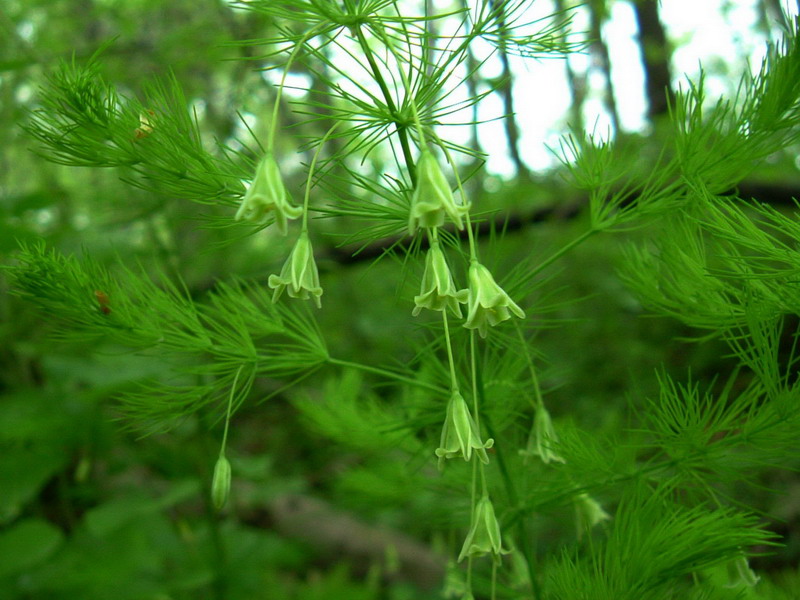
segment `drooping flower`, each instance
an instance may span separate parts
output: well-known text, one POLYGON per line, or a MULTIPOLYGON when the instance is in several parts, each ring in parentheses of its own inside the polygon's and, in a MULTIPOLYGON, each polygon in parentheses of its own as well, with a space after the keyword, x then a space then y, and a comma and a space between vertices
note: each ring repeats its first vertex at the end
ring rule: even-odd
POLYGON ((733 589, 752 587, 756 586, 760 578, 750 567, 748 559, 743 555, 726 564, 729 579, 729 583, 725 585, 726 588, 733 589))
POLYGON ((611 518, 610 516, 597 501, 586 493, 582 492, 574 498, 576 526, 579 539, 584 532, 591 529, 600 523, 611 518))
POLYGON ((495 560, 501 555, 509 552, 503 549, 499 524, 496 518, 492 502, 485 493, 478 502, 474 511, 471 526, 463 545, 458 559, 459 563, 468 556, 476 557, 491 553, 495 560))
POLYGON ((469 210, 469 205, 460 205, 456 204, 450 185, 441 169, 435 156, 430 150, 424 149, 421 154, 417 163, 417 181, 412 197, 409 215, 409 233, 413 235, 417 227, 438 227, 444 224, 445 214, 453 221, 459 230, 463 229, 463 222, 462 218, 469 210))
POLYGON ((214 507, 219 510, 223 507, 226 502, 229 495, 231 483, 231 466, 224 454, 221 453, 215 465, 212 482, 211 496, 214 507))
POLYGON ((470 461, 473 449, 484 464, 489 464, 486 449, 493 447, 494 440, 490 438, 485 442, 481 441, 478 428, 461 394, 457 391, 453 391, 447 406, 446 417, 442 431, 440 442, 440 447, 435 450, 435 454, 439 457, 438 465, 440 470, 443 469, 445 459, 463 457, 465 461, 470 461))
POLYGON ((303 211, 302 207, 293 206, 283 183, 279 168, 272 154, 268 153, 263 158, 257 167, 254 179, 247 190, 240 206, 235 216, 236 220, 244 219, 260 223, 264 222, 273 212, 277 229, 281 234, 286 235, 288 228, 287 221, 301 216, 303 211))
POLYGON ((525 318, 525 313, 495 281, 490 271, 483 265, 474 260, 470 264, 468 277, 469 281, 468 294, 468 314, 464 327, 471 329, 478 329, 482 338, 487 336, 487 326, 493 326, 510 318, 510 312, 520 318, 525 318))
POLYGON ((320 298, 323 292, 320 286, 317 266, 314 258, 312 245, 306 231, 302 231, 291 253, 284 264, 279 275, 270 275, 268 282, 269 287, 274 289, 273 302, 277 302, 285 288, 290 297, 296 298, 307 299, 312 295, 318 308, 322 308, 320 298))
POLYGON ((451 557, 447 563, 443 588, 441 594, 443 598, 450 599, 457 598, 460 600, 464 600, 469 591, 464 575, 463 571, 451 557))
POLYGON ((539 404, 536 409, 535 413, 534 422, 528 438, 527 446, 525 450, 520 450, 520 454, 527 456, 539 456, 543 463, 557 462, 566 463, 565 459, 556 452, 554 447, 558 442, 558 437, 554 427, 549 413, 543 405, 539 404))
POLYGON ((416 317, 423 308, 438 311, 442 311, 448 308, 458 317, 462 316, 459 303, 466 303, 468 294, 467 290, 457 290, 443 252, 440 247, 438 241, 434 239, 426 256, 425 270, 423 274, 420 292, 414 299, 415 305, 412 314, 416 317))

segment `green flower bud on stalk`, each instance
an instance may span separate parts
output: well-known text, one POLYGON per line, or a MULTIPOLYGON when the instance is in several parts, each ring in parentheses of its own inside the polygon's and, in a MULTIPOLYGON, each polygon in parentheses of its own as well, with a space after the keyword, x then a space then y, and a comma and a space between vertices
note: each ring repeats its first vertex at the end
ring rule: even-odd
POLYGON ((271 153, 265 155, 257 167, 254 179, 249 187, 235 216, 236 220, 244 219, 260 223, 264 222, 270 214, 274 212, 275 221, 278 231, 285 236, 288 230, 287 220, 300 217, 303 211, 301 207, 291 205, 289 196, 284 186, 278 165, 271 153))
POLYGON ((229 495, 231 483, 231 466, 224 454, 220 454, 215 466, 212 482, 211 496, 214 507, 220 511, 225 504, 229 495))
POLYGON ((302 231, 291 253, 287 259, 279 275, 270 275, 268 282, 269 287, 274 289, 273 302, 277 302, 285 288, 291 298, 308 299, 312 294, 318 308, 322 308, 320 298, 323 292, 320 286, 317 266, 314 258, 312 245, 306 231, 302 231))
POLYGON ((509 552, 502 549, 502 544, 499 524, 496 518, 492 503, 485 493, 475 507, 471 526, 463 545, 458 559, 459 563, 468 556, 476 557, 491 553, 495 559, 509 552))
POLYGON ((468 294, 467 290, 457 290, 443 252, 440 247, 438 241, 434 240, 426 256, 426 262, 422 280, 420 294, 414 298, 415 307, 411 313, 416 317, 423 308, 438 311, 442 311, 448 308, 458 317, 462 316, 459 303, 466 303, 468 294))
POLYGON ((441 436, 440 447, 435 450, 435 454, 439 457, 439 470, 443 469, 445 459, 457 457, 463 457, 465 461, 470 461, 473 448, 482 462, 488 464, 486 449, 493 447, 494 440, 489 438, 485 443, 481 441, 478 428, 461 394, 457 391, 453 391, 447 406, 447 412, 441 436))
POLYGON ((417 182, 413 193, 409 215, 409 233, 413 235, 417 227, 438 227, 444 224, 445 215, 449 216, 460 231, 464 227, 462 217, 469 212, 469 205, 460 205, 456 204, 449 184, 439 165, 438 161, 431 151, 424 149, 421 154, 417 163, 417 182))
POLYGON ((534 422, 528 438, 527 446, 525 450, 520 450, 520 454, 524 456, 539 456, 542 461, 546 464, 553 462, 566 463, 565 459, 554 450, 554 446, 558 443, 558 437, 554 427, 549 413, 544 406, 540 405, 536 408, 534 422))
POLYGON ((520 318, 525 318, 525 313, 495 281, 490 271, 483 265, 473 260, 469 268, 468 307, 468 315, 464 327, 471 329, 478 329, 480 335, 485 338, 487 334, 487 325, 494 326, 503 321, 509 319, 512 313, 520 318))

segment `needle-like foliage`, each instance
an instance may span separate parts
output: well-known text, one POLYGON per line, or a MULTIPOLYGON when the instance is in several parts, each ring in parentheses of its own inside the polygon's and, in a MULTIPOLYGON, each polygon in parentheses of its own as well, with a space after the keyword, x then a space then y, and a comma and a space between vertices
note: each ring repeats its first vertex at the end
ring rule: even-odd
MULTIPOLYGON (((159 367, 118 395, 124 418, 146 432, 162 431, 197 415, 226 420, 213 500, 218 509, 235 493, 235 463, 224 455, 232 415, 246 402, 272 396, 305 381, 289 395, 300 427, 354 455, 330 468, 334 488, 407 511, 417 533, 467 561, 468 577, 451 585, 458 594, 545 600, 660 600, 727 597, 714 572, 734 568, 750 588, 758 581, 746 558, 773 545, 775 537, 755 516, 754 496, 737 497, 737 486, 759 490, 770 468, 798 468, 796 315, 800 306, 797 214, 739 198, 734 189, 767 158, 800 141, 800 47, 797 25, 768 53, 758 74, 743 77, 736 98, 709 101, 703 76, 678 91, 670 106, 668 144, 654 152, 640 152, 641 138, 575 133, 560 143, 563 171, 586 200, 572 239, 550 241, 548 254, 526 237, 510 256, 511 236, 469 180, 481 168, 482 151, 449 138, 450 126, 477 126, 477 107, 506 84, 498 78, 464 95, 494 54, 561 57, 582 47, 570 32, 573 8, 532 19, 531 1, 479 0, 447 7, 394 0, 254 0, 231 5, 263 20, 264 34, 233 42, 267 79, 281 70, 270 117, 242 118, 258 149, 231 137, 226 145, 205 138, 176 76, 151 81, 133 98, 102 77, 102 52, 80 65, 76 58, 53 70, 25 127, 41 156, 59 165, 117 169, 122 180, 150 194, 207 204, 207 226, 225 230, 237 217, 258 222, 234 240, 260 261, 264 246, 290 256, 281 272, 240 279, 238 262, 209 292, 191 291, 160 264, 133 266, 65 255, 40 243, 25 244, 4 270, 14 294, 40 309, 64 341, 141 354, 159 367), (596 388, 626 330, 587 334, 582 347, 551 356, 542 349, 550 328, 577 334, 587 325, 571 317, 570 285, 552 266, 594 235, 628 235, 617 265, 629 317, 645 310, 680 322, 725 347, 721 388, 689 377, 684 384, 670 364, 608 395, 627 397, 631 417, 599 403, 601 389, 582 399, 575 390, 596 388), (347 274, 329 240, 396 259, 381 276, 347 274), (284 177, 300 173, 308 177, 303 201, 290 200, 284 177), (271 238, 240 240, 270 227, 294 236, 296 248, 271 238), (578 376, 572 371, 589 346, 598 346, 599 363, 578 376), (323 312, 336 300, 348 303, 345 320, 323 312), (334 344, 356 354, 361 346, 368 363, 340 358, 334 344), (301 74, 286 103, 287 75, 301 74), (393 367, 377 366, 388 343, 393 367), (323 318, 302 301, 313 295, 323 318), (490 55, 476 60, 476 43, 490 55), (655 393, 639 392, 643 378, 655 393)), ((605 248, 597 260, 606 287, 615 268, 605 248)))

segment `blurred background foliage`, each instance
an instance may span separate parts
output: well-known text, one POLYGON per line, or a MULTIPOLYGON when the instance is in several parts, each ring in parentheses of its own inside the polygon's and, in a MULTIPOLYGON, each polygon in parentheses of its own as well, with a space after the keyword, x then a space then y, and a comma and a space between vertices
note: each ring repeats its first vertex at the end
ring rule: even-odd
MULTIPOLYGON (((438 552, 454 541, 435 537, 425 524, 446 524, 468 513, 468 500, 443 506, 441 491, 463 484, 464 475, 431 476, 429 464, 407 463, 414 449, 396 448, 389 431, 370 439, 345 439, 319 415, 315 399, 343 410, 355 399, 415 403, 350 372, 321 370, 295 388, 263 403, 247 402, 233 419, 228 447, 235 474, 231 506, 218 518, 208 503, 208 486, 222 431, 210 415, 192 416, 171 432, 142 438, 122 421, 112 398, 144 379, 163 375, 166 367, 97 340, 67 343, 54 338, 54 321, 14 295, 0 279, 0 599, 235 599, 239 598, 368 599, 438 598, 446 563, 438 552), (348 532, 376 539, 362 548, 347 539, 348 532)), ((112 268, 117 260, 153 271, 158 264, 183 278, 192 296, 200 299, 217 281, 236 276, 264 283, 285 257, 284 240, 266 233, 230 243, 228 230, 203 227, 202 214, 214 208, 147 193, 125 184, 115 170, 68 168, 42 160, 22 127, 47 74, 62 60, 84 61, 111 38, 100 62, 103 76, 124 95, 136 96, 154 76, 175 75, 208 143, 248 138, 240 114, 259 136, 274 92, 255 50, 232 42, 262 36, 273 26, 257 13, 232 10, 225 2, 183 0, 3 0, 0 13, 0 254, 8 262, 19 243, 41 240, 67 254, 87 254, 112 268)), ((719 341, 685 342, 702 334, 666 318, 649 317, 615 275, 620 241, 657 234, 657 227, 624 235, 593 238, 542 274, 529 316, 542 324, 535 343, 546 365, 542 380, 551 414, 601 438, 632 425, 630 407, 657 393, 656 368, 710 385, 716 373, 724 381, 733 364, 719 341)), ((410 307, 422 266, 403 279, 402 255, 373 262, 394 239, 354 254, 355 247, 339 245, 344 226, 329 220, 315 244, 325 292, 319 319, 329 347, 340 357, 367 362, 407 364, 418 350, 407 340, 418 335, 421 319, 412 319, 410 307)), ((489 256, 506 270, 528 255, 547 256, 584 230, 583 195, 565 182, 563 167, 534 171, 521 159, 519 126, 511 116, 504 122, 505 158, 515 165, 511 177, 481 171, 468 183, 474 205, 496 216, 494 236, 487 225, 481 238, 489 256)), ((681 44, 659 20, 659 3, 592 0, 582 9, 594 39, 588 50, 593 72, 568 72, 573 101, 559 126, 582 123, 589 76, 606 77, 600 98, 608 121, 619 123, 615 99, 633 90, 614 89, 603 31, 615 5, 626 5, 637 14, 648 104, 647 127, 633 133, 616 126, 611 135, 630 144, 632 163, 643 169, 664 144, 665 88, 677 85, 670 56, 681 44)), ((787 473, 766 473, 763 485, 789 490, 788 495, 741 498, 746 505, 767 506, 764 515, 787 545, 753 564, 793 586, 800 552, 800 481, 787 473)), ((740 187, 739 193, 788 209, 800 183, 796 150, 773 156, 740 187)), ((536 528, 537 551, 542 557, 571 535, 571 512, 544 507, 536 528)), ((285 109, 278 144, 291 155, 313 128, 285 109)), ((777 0, 760 0, 749 3, 761 16, 752 34, 770 38, 779 17, 777 0)), ((493 94, 514 112, 515 76, 501 50, 499 66, 505 81, 493 94)), ((719 60, 707 66, 736 82, 745 56, 731 64, 719 60)), ((297 160, 288 186, 298 198, 305 174, 297 160)), ((278 390, 278 382, 258 381, 253 399, 278 390)), ((478 70, 471 83, 478 89, 486 83, 478 70)), ((366 170, 380 174, 379 156, 366 170)), ((733 493, 760 494, 749 487, 733 493)))

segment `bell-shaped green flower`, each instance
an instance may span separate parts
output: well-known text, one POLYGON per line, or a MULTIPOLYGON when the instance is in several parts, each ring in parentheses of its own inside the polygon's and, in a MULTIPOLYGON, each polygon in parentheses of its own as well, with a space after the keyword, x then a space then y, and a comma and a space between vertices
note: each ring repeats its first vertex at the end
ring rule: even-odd
POLYGON ((748 587, 755 587, 760 578, 750 567, 746 557, 742 555, 730 562, 726 565, 729 577, 729 583, 724 587, 733 589, 748 587))
POLYGON ((527 456, 539 456, 542 461, 546 464, 553 462, 566 463, 565 459, 556 452, 554 447, 558 442, 558 437, 554 427, 549 413, 545 407, 540 404, 536 409, 533 426, 529 434, 526 450, 520 450, 520 454, 527 456))
POLYGON ((426 256, 426 261, 419 295, 414 297, 415 307, 411 313, 416 317, 423 308, 438 311, 442 311, 448 308, 458 317, 462 316, 459 303, 466 303, 468 294, 467 290, 457 290, 443 252, 440 247, 438 241, 434 240, 426 256))
POLYGON ((590 530, 600 523, 610 519, 610 516, 597 501, 586 493, 583 492, 574 497, 576 527, 579 539, 584 532, 590 530))
POLYGON ((463 457, 466 462, 471 459, 473 448, 484 465, 489 463, 486 449, 493 447, 494 440, 490 438, 485 442, 481 441, 478 428, 470 412, 464 399, 458 391, 453 391, 447 406, 446 417, 442 431, 440 443, 440 447, 435 450, 435 454, 439 457, 438 465, 440 470, 443 469, 445 459, 463 457))
POLYGON ((441 594, 443 598, 448 599, 458 598, 462 600, 469 591, 465 579, 463 571, 451 557, 447 563, 443 588, 441 594))
POLYGON ((495 281, 490 271, 483 265, 473 260, 469 268, 468 307, 468 314, 464 327, 478 330, 482 338, 487 336, 487 325, 493 326, 510 318, 510 312, 520 318, 525 318, 525 313, 495 281))
POLYGON ((499 524, 496 518, 492 502, 485 493, 478 502, 474 511, 471 526, 463 545, 458 559, 459 563, 468 556, 476 557, 491 553, 495 559, 509 551, 503 550, 499 524))
POLYGON ((753 590, 748 589, 756 586, 761 579, 751 568, 747 558, 743 553, 735 558, 723 563, 714 565, 703 570, 703 574, 712 587, 736 591, 729 596, 744 600, 748 600, 758 597, 753 590))
POLYGON ((307 232, 303 231, 297 241, 292 251, 283 266, 280 275, 270 275, 268 282, 269 287, 274 289, 273 302, 277 302, 285 288, 290 297, 296 298, 307 299, 312 295, 318 308, 322 308, 320 298, 323 292, 320 286, 317 266, 314 258, 312 246, 307 232))
POLYGON ((265 221, 273 212, 276 226, 281 234, 286 235, 288 229, 287 220, 300 217, 303 211, 302 207, 293 206, 283 183, 279 168, 272 154, 268 153, 263 158, 257 167, 254 179, 245 194, 241 204, 235 216, 236 220, 244 219, 260 223, 265 221))
POLYGON ((459 230, 463 229, 463 222, 462 218, 469 210, 469 205, 459 205, 455 202, 451 188, 435 156, 430 150, 424 149, 417 163, 417 179, 416 186, 413 192, 409 216, 409 233, 413 235, 417 227, 438 227, 444 224, 445 215, 449 216, 459 230))
POLYGON ((216 509, 220 510, 226 502, 229 495, 231 484, 231 466, 224 454, 221 453, 215 465, 212 482, 211 495, 213 504, 216 509))

